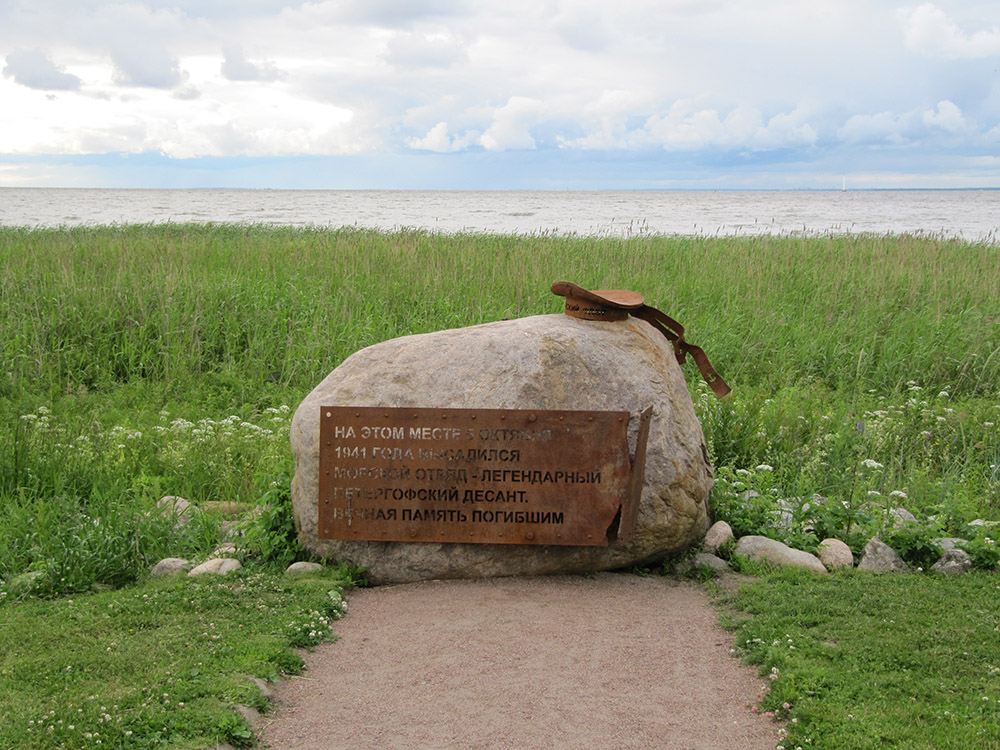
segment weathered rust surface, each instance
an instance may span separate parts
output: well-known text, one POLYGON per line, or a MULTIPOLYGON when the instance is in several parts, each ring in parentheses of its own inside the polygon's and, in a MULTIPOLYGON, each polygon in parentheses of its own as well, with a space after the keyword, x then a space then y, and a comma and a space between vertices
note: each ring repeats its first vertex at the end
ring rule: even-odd
POLYGON ((629 412, 355 407, 323 406, 320 417, 319 535, 320 539, 605 546, 628 538, 635 523, 648 428, 648 411, 641 417, 635 471, 627 440, 629 412))
POLYGON ((638 430, 635 454, 631 462, 632 466, 629 487, 627 493, 628 500, 623 507, 617 541, 621 544, 629 542, 635 529, 644 479, 647 444, 653 408, 649 405, 639 416, 638 430))

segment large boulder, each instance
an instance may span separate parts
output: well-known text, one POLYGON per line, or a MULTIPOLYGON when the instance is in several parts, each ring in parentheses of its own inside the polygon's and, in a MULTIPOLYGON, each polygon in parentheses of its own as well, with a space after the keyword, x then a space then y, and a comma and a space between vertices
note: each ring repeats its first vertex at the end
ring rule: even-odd
POLYGON ((669 342, 646 322, 632 318, 622 321, 585 321, 558 313, 394 339, 357 351, 325 378, 301 403, 292 421, 291 438, 295 464, 292 498, 300 542, 312 553, 366 567, 371 582, 404 582, 424 579, 596 571, 657 562, 700 541, 708 528, 707 499, 714 480, 701 431, 684 378, 669 342), (652 405, 644 478, 634 534, 628 542, 602 547, 329 540, 318 538, 320 405, 489 409, 628 411, 633 415, 628 435, 630 451, 635 451, 638 414, 652 405))

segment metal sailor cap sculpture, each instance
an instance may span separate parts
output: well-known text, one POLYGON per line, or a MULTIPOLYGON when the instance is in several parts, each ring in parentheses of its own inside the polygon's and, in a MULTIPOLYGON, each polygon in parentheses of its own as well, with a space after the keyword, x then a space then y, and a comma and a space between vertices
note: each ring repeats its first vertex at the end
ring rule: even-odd
POLYGON ((625 290, 587 290, 571 282, 561 281, 553 284, 550 290, 555 294, 566 298, 565 313, 573 317, 588 320, 613 321, 625 320, 630 315, 646 321, 671 341, 678 363, 684 364, 689 353, 693 358, 707 384, 711 387, 716 396, 721 398, 729 394, 731 389, 712 367, 703 349, 686 341, 684 337, 684 327, 677 321, 657 309, 645 304, 643 296, 633 291, 625 290))

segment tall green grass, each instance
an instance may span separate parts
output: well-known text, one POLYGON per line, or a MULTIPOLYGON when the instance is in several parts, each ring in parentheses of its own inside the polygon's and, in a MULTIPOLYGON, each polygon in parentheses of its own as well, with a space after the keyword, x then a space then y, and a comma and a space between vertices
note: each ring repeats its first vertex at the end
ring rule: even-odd
MULTIPOLYGON (((74 545, 71 529, 88 519, 135 517, 131 561, 103 567, 99 552, 86 566, 96 580, 121 581, 162 550, 165 542, 141 520, 161 494, 252 503, 288 479, 287 414, 316 383, 354 350, 395 336, 560 310, 562 300, 548 292, 552 281, 565 279, 593 288, 632 288, 686 325, 690 340, 704 347, 735 393, 723 403, 706 397, 693 367, 688 374, 720 479, 715 508, 729 514, 749 488, 773 502, 818 494, 850 506, 850 517, 828 524, 874 523, 869 492, 906 494, 908 502, 954 531, 976 517, 997 519, 1000 404, 1000 276, 997 247, 941 239, 880 236, 823 237, 611 238, 465 235, 224 225, 141 226, 0 230, 0 578, 49 564, 55 549, 74 545), (74 522, 30 527, 44 503, 74 522), (878 478, 862 474, 865 459, 883 465, 878 478)), ((760 503, 761 518, 773 518, 774 507, 760 503)), ((212 543, 208 531, 193 545, 212 543)))
POLYGON ((241 390, 253 396, 272 384, 301 388, 356 348, 396 335, 558 310, 560 301, 547 292, 551 282, 565 277, 587 286, 634 288, 684 322, 736 385, 776 387, 809 378, 837 389, 899 391, 914 378, 930 389, 949 388, 956 396, 993 394, 1000 375, 1000 279, 997 247, 909 237, 731 238, 657 238, 608 239, 376 233, 234 226, 134 226, 117 228, 0 231, 0 320, 4 325, 5 395, 19 390, 27 378, 34 393, 64 394, 147 380, 173 388, 190 386, 192 377, 238 375, 241 390))

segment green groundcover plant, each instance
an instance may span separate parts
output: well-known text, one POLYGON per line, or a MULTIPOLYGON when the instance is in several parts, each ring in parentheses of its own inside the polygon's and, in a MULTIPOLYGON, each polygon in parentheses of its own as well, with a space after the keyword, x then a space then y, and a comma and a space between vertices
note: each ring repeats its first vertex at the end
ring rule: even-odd
POLYGON ((5 647, 0 651, 0 691, 5 719, 0 724, 0 748, 200 748, 224 741, 240 747, 252 745, 251 728, 234 707, 239 704, 264 710, 268 707, 252 677, 269 680, 301 671, 303 662, 295 647, 310 647, 333 637, 334 625, 347 609, 344 593, 358 581, 357 572, 338 565, 312 575, 289 577, 276 570, 246 568, 228 576, 172 577, 110 591, 43 600, 32 599, 0 605, 0 629, 5 647))
POLYGON ((776 571, 756 568, 757 579, 733 595, 723 596, 723 606, 731 613, 724 621, 735 633, 734 653, 759 666, 766 684, 751 708, 782 724, 782 748, 885 748, 1000 747, 1000 612, 996 605, 1000 584, 997 575, 975 572, 943 582, 937 577, 914 575, 877 576, 848 570, 827 577, 794 570, 776 571))

